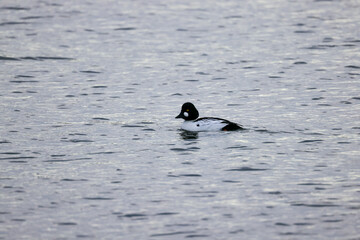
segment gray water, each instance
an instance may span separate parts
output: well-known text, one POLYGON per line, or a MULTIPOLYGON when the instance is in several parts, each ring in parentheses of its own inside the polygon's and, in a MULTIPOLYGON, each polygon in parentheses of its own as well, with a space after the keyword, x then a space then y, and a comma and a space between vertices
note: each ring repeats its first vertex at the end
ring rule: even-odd
POLYGON ((360 239, 360 50, 360 2, 335 0, 219 1, 144 1, 69 1, 0 1, 0 239, 300 239, 360 239), (235 132, 217 132, 192 134, 180 131, 181 121, 174 118, 185 101, 193 101, 202 116, 222 117, 241 124, 248 130, 235 132))

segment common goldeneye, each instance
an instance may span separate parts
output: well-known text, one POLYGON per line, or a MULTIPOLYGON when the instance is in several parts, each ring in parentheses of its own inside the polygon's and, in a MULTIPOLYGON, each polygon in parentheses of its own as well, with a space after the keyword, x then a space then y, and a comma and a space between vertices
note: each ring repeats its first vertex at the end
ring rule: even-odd
POLYGON ((199 112, 191 102, 187 102, 182 105, 182 108, 180 114, 174 118, 181 118, 185 120, 183 123, 181 128, 188 131, 198 132, 203 131, 229 131, 240 130, 244 128, 242 126, 224 119, 218 118, 209 117, 199 118, 199 112))

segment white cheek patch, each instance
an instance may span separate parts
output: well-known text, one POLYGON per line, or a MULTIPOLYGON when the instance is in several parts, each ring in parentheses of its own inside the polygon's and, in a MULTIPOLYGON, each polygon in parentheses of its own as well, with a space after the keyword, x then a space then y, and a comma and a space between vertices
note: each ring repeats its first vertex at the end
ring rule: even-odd
POLYGON ((184 112, 184 116, 187 117, 189 116, 188 112, 184 112))

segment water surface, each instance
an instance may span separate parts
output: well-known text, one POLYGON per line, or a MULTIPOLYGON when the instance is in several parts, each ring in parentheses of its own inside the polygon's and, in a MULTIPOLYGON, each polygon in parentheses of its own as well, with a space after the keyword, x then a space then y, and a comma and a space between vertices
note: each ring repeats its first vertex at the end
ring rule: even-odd
POLYGON ((0 3, 0 166, 0 239, 324 239, 360 239, 360 187, 359 158, 360 110, 359 3, 355 1, 288 1, 177 1, 106 1, 4 1, 0 3), (222 117, 242 124, 248 130, 236 132, 192 134, 180 131, 181 121, 174 119, 185 101, 193 101, 202 116, 222 117))

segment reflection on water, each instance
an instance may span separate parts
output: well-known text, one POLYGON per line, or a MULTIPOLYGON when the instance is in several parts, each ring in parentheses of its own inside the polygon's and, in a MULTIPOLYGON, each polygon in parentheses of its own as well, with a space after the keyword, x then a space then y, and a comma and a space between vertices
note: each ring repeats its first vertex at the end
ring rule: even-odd
POLYGON ((153 1, 65 1, 60 2, 34 1, 6 1, 0 3, 0 109, 0 239, 72 239, 80 238, 99 239, 177 239, 192 238, 215 239, 359 239, 359 167, 360 101, 359 14, 359 3, 355 1, 207 1, 171 1, 159 4, 153 1), (178 112, 178 106, 190 100, 209 116, 217 116, 243 124, 249 130, 234 132, 207 132, 193 133, 179 130, 180 123, 173 118, 178 112))
POLYGON ((184 130, 180 130, 182 131, 179 131, 179 133, 182 139, 187 140, 194 140, 198 138, 198 133, 196 132, 192 132, 184 130))

